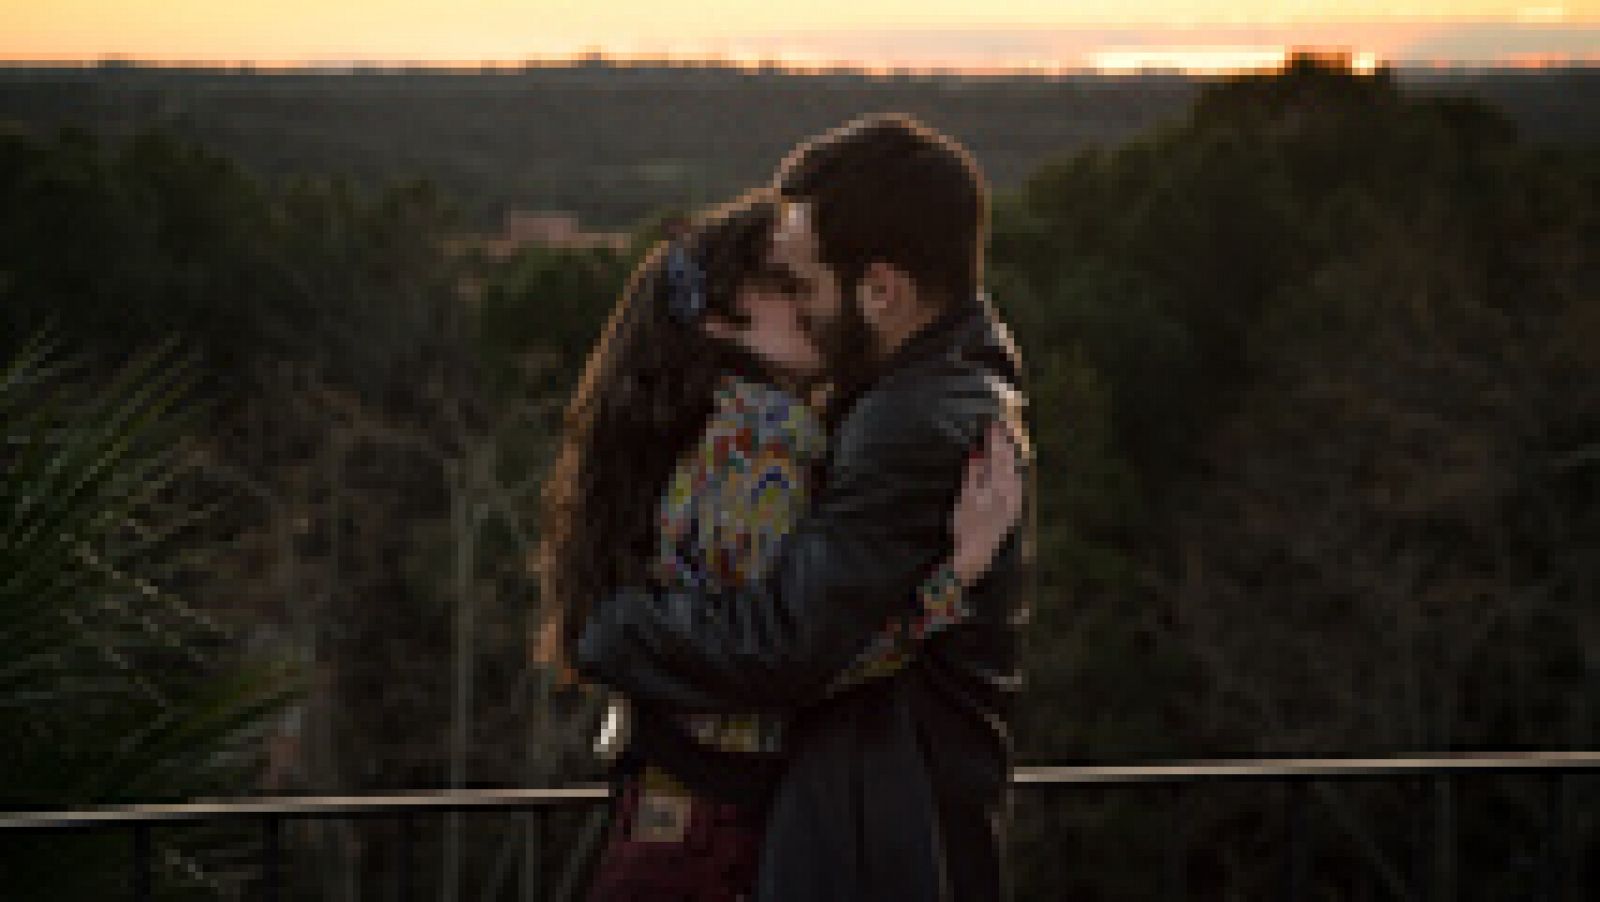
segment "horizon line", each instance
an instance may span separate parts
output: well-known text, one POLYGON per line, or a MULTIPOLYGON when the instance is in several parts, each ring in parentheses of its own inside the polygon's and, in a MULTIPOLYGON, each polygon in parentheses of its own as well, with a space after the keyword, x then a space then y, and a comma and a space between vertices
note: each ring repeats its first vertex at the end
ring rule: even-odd
POLYGON ((357 57, 316 57, 282 60, 150 57, 114 52, 91 57, 0 57, 0 69, 36 68, 183 69, 262 72, 380 72, 396 70, 494 71, 608 67, 613 68, 711 68, 775 74, 810 75, 851 74, 886 76, 1011 76, 1183 74, 1239 74, 1280 69, 1297 56, 1344 61, 1347 68, 1366 73, 1379 68, 1398 70, 1446 70, 1587 68, 1600 63, 1600 54, 1514 54, 1486 60, 1439 58, 1390 59, 1352 45, 1289 44, 1245 47, 1194 45, 1178 48, 1159 45, 1118 49, 1155 59, 1170 59, 1175 51, 1203 55, 1246 52, 1255 62, 1243 66, 1195 69, 1179 64, 1149 63, 1138 66, 1096 64, 1090 61, 1034 60, 1009 64, 917 63, 879 63, 847 58, 826 59, 807 56, 717 54, 631 53, 592 48, 570 53, 534 54, 516 58, 457 59, 357 57))

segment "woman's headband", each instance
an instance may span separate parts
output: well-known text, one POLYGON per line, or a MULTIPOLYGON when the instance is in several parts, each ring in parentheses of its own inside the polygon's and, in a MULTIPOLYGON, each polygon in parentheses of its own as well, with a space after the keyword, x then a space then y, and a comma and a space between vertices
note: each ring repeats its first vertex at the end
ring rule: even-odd
POLYGON ((664 271, 667 293, 667 312, 673 320, 684 325, 692 325, 698 321, 706 308, 706 278, 704 272, 679 240, 672 243, 667 252, 664 271))

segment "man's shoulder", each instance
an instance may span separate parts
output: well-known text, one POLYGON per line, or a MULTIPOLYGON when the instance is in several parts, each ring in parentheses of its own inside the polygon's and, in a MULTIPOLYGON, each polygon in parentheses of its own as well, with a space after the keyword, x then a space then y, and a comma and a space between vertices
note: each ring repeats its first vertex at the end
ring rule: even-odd
POLYGON ((862 393, 838 427, 836 438, 839 453, 844 454, 868 447, 933 448, 968 448, 992 418, 1003 413, 1019 397, 1015 387, 1003 374, 981 363, 951 355, 916 363, 889 375, 862 393))

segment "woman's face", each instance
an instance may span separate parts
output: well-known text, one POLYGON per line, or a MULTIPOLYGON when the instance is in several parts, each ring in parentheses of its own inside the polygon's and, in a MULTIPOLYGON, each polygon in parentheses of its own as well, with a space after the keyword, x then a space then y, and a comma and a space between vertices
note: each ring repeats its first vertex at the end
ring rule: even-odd
POLYGON ((802 319, 802 299, 797 290, 782 279, 763 275, 746 281, 735 296, 738 310, 748 323, 742 330, 740 341, 780 373, 804 382, 812 381, 822 374, 823 360, 821 353, 804 327, 802 319))

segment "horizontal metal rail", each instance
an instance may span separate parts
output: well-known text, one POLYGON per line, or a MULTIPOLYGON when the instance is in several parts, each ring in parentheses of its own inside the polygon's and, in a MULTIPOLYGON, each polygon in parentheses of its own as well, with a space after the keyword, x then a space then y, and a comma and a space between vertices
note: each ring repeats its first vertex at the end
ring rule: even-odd
MULTIPOLYGON (((436 811, 513 810, 582 806, 609 798, 609 787, 601 783, 551 788, 494 788, 424 791, 385 795, 327 796, 262 796, 163 804, 110 805, 58 810, 7 811, 0 814, 0 829, 36 830, 257 817, 310 817, 388 815, 436 811)), ((1600 751, 1468 753, 1397 758, 1329 758, 1225 759, 1144 765, 1088 765, 1017 767, 1010 781, 1020 787, 1092 784, 1169 783, 1216 781, 1420 777, 1478 773, 1525 774, 1600 772, 1600 751)))
POLYGON ((7 812, 0 820, 0 829, 42 830, 202 821, 232 818, 274 817, 281 818, 388 816, 434 812, 485 810, 518 811, 589 805, 609 798, 608 786, 599 784, 551 788, 529 789, 468 789, 429 791, 390 795, 326 796, 272 796, 184 803, 113 805, 54 811, 7 812))
MULTIPOLYGON (((1459 776, 1526 775, 1543 779, 1547 794, 1542 897, 1549 900, 1567 899, 1573 866, 1562 845, 1565 822, 1565 777, 1585 773, 1600 773, 1600 751, 1543 751, 1439 754, 1415 757, 1232 759, 1129 765, 1024 766, 1013 771, 1011 785, 1024 790, 1062 789, 1092 785, 1186 784, 1220 781, 1259 780, 1283 782, 1287 787, 1283 817, 1285 841, 1283 886, 1286 899, 1300 899, 1306 887, 1308 851, 1305 784, 1312 781, 1359 779, 1417 780, 1437 792, 1459 776)), ((133 842, 132 896, 141 902, 150 898, 151 832, 153 826, 224 819, 260 819, 263 830, 263 877, 268 899, 278 899, 281 889, 281 825, 285 819, 347 817, 393 817, 402 820, 405 843, 409 848, 415 816, 448 812, 483 811, 527 812, 535 818, 531 826, 542 837, 545 817, 554 809, 597 806, 610 797, 608 785, 593 784, 550 788, 490 788, 347 796, 276 796, 150 804, 110 805, 60 810, 0 811, 0 831, 37 831, 112 828, 131 829, 133 842)), ((1168 898, 1183 899, 1187 894, 1179 830, 1168 831, 1168 898)), ((1414 877, 1419 886, 1429 879, 1419 860, 1414 877)))
POLYGON ((1571 773, 1600 770, 1600 751, 1546 751, 1540 752, 1466 753, 1410 757, 1362 758, 1225 759, 1152 765, 1096 765, 1017 768, 1012 777, 1013 785, 1050 785, 1096 783, 1168 783, 1250 779, 1283 780, 1300 778, 1313 779, 1382 778, 1497 773, 1571 773))

